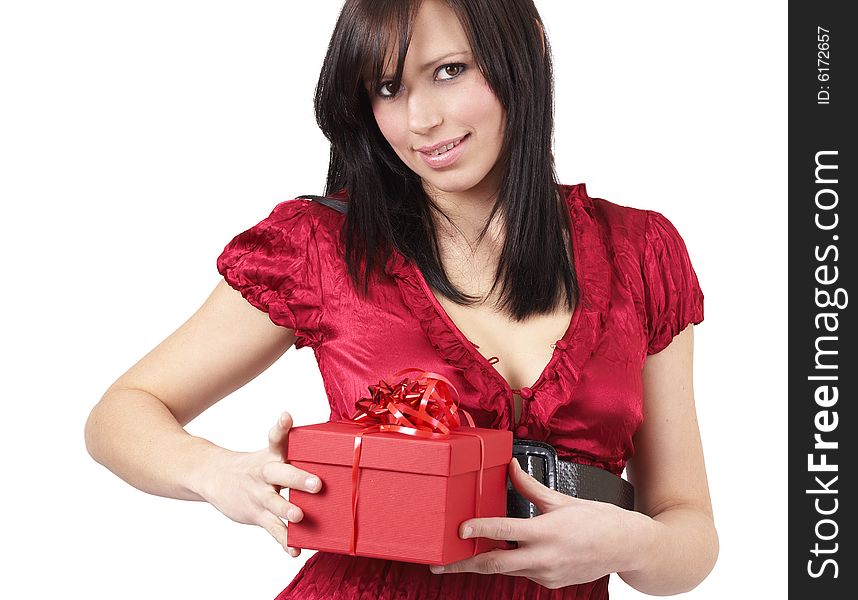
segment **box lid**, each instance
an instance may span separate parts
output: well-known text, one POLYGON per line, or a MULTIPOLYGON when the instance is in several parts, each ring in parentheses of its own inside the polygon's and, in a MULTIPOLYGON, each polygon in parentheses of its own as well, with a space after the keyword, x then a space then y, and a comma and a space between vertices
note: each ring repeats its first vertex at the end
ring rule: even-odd
MULTIPOLYGON (((427 439, 396 432, 374 432, 363 435, 360 467, 435 475, 452 476, 480 469, 480 440, 472 435, 465 435, 454 430, 447 439, 427 439)), ((354 441, 362 426, 346 422, 328 422, 292 428, 288 435, 287 460, 352 466, 354 454, 354 441)), ((478 434, 483 441, 485 450, 484 469, 507 463, 512 459, 512 431, 465 427, 459 431, 469 434, 478 434)))

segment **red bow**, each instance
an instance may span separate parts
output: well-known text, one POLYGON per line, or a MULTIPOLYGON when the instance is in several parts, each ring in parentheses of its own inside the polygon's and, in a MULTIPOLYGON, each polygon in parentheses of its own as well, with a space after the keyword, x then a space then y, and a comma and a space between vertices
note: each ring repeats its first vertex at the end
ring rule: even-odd
POLYGON ((425 438, 436 437, 447 437, 451 430, 461 427, 460 413, 464 415, 470 427, 475 427, 473 420, 468 412, 458 407, 458 392, 453 384, 442 375, 413 368, 399 370, 393 377, 412 372, 420 373, 414 378, 405 377, 394 386, 382 380, 376 385, 368 386, 372 397, 362 398, 355 403, 358 411, 350 419, 357 423, 378 425, 379 431, 396 431, 425 438))
MULTIPOLYGON (((475 517, 479 517, 479 510, 481 498, 485 452, 482 438, 475 434, 458 431, 462 427, 460 414, 464 416, 469 426, 475 427, 473 419, 468 412, 458 407, 458 392, 453 384, 442 375, 414 368, 406 368, 395 373, 390 379, 394 379, 408 373, 419 373, 414 378, 404 377, 395 385, 383 380, 376 385, 368 386, 372 397, 362 398, 355 403, 357 411, 351 418, 352 423, 367 425, 356 434, 352 473, 352 525, 349 554, 355 555, 357 533, 356 528, 360 455, 363 435, 374 432, 397 432, 418 437, 445 439, 450 437, 450 432, 477 437, 480 441, 481 454, 478 487, 475 502, 475 517)), ((474 538, 474 555, 477 550, 477 538, 474 538)))

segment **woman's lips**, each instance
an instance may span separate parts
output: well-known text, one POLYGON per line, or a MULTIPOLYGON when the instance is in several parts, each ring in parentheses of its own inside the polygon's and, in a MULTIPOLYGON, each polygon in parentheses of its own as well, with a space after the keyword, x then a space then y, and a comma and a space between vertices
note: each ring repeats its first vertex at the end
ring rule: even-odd
POLYGON ((448 167, 457 161, 462 154, 471 134, 467 134, 452 148, 439 154, 435 154, 436 150, 432 152, 417 151, 421 158, 430 168, 437 169, 448 167))

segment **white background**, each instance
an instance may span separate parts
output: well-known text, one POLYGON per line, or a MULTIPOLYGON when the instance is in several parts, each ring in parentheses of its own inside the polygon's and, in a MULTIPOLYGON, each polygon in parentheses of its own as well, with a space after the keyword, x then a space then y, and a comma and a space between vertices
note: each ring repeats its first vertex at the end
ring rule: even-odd
MULTIPOLYGON (((209 505, 150 496, 130 487, 90 459, 84 447, 83 426, 89 411, 116 378, 191 315, 219 281, 214 261, 231 237, 265 217, 278 201, 323 190, 328 145, 312 120, 313 85, 341 2, 224 1, 72 2, 31 0, 0 4, 0 170, 2 285, 3 511, 1 598, 274 598, 312 552, 291 560, 262 529, 232 523, 209 505)), ((714 573, 687 598, 785 598, 786 594, 786 2, 571 2, 539 1, 557 64, 556 156, 561 182, 586 182, 591 195, 664 213, 684 236, 706 297, 706 321, 696 328, 696 398, 722 548, 714 573)), ((188 425, 189 430, 235 450, 258 450, 281 409, 292 410, 299 425, 328 419, 326 400, 311 349, 291 350, 265 373, 188 425)), ((642 597, 614 576, 612 599, 642 597)))

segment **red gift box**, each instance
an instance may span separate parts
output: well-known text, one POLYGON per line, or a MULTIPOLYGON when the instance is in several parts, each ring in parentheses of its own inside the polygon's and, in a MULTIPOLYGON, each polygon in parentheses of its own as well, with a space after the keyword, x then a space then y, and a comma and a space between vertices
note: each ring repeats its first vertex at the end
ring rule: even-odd
POLYGON ((361 436, 358 470, 354 472, 355 440, 365 425, 340 421, 292 428, 289 433, 287 455, 290 464, 321 477, 322 489, 316 495, 291 488, 289 498, 305 512, 301 522, 288 524, 288 544, 294 547, 425 564, 448 564, 491 549, 507 547, 506 543, 483 538, 461 539, 458 534, 461 522, 474 517, 505 517, 507 468, 512 456, 512 432, 463 426, 442 437, 423 438, 392 431, 374 431, 361 436), (353 474, 357 475, 356 516, 352 521, 353 474), (481 490, 480 485, 481 452, 483 461, 481 490))

